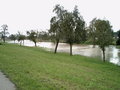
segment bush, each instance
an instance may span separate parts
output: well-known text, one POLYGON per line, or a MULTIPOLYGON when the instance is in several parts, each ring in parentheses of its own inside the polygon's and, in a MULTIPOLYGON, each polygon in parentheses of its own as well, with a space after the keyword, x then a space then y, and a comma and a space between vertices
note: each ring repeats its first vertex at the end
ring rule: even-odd
POLYGON ((0 44, 1 45, 2 45, 1 41, 0 44))

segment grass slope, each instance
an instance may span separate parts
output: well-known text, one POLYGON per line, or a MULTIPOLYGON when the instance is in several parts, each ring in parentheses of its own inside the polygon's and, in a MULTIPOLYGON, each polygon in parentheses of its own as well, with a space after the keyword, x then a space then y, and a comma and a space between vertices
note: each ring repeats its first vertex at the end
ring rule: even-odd
POLYGON ((91 58, 80 56, 70 56, 67 54, 63 53, 53 54, 52 52, 44 51, 44 50, 40 48, 36 48, 20 46, 11 44, 8 44, 4 45, 0 45, 0 70, 1 70, 10 78, 12 82, 16 84, 18 90, 120 90, 120 67, 109 63, 103 63, 102 61, 91 58))

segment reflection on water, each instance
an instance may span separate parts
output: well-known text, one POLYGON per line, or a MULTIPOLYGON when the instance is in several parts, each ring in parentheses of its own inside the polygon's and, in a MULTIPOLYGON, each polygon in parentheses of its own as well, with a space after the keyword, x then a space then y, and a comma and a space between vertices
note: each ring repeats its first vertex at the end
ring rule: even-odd
POLYGON ((110 61, 112 63, 114 63, 120 65, 120 49, 118 49, 114 46, 110 46, 110 47, 106 49, 106 59, 110 61))
MULTIPOLYGON (((95 57, 101 59, 102 59, 102 52, 98 46, 97 45, 94 49, 92 45, 79 45, 75 44, 74 46, 73 44, 73 54, 76 55, 81 55, 91 57, 95 57)), ((120 49, 118 49, 114 46, 110 46, 106 48, 106 60, 107 60, 112 63, 119 65, 120 65, 120 49)), ((37 46, 45 48, 48 50, 49 50, 53 51, 55 47, 55 44, 51 42, 41 42, 37 43, 37 46)), ((65 52, 69 53, 70 49, 69 44, 63 43, 59 43, 58 50, 58 52, 65 52)), ((27 46, 34 46, 34 43, 28 40, 25 40, 24 45, 27 46)), ((10 42, 13 43, 13 41, 10 42)), ((18 43, 17 40, 16 43, 18 43)))

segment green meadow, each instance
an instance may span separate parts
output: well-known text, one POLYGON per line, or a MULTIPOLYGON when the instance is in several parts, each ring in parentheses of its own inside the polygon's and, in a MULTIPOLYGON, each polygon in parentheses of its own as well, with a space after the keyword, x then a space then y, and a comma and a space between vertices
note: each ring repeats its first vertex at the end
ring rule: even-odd
POLYGON ((70 56, 66 53, 59 53, 55 54, 52 52, 46 51, 42 48, 36 47, 31 47, 21 46, 13 44, 6 44, 4 45, 0 45, 0 70, 8 77, 9 77, 12 82, 16 85, 17 89, 18 90, 120 90, 120 67, 116 65, 106 62, 105 63, 101 60, 93 58, 86 57, 78 55, 70 56))

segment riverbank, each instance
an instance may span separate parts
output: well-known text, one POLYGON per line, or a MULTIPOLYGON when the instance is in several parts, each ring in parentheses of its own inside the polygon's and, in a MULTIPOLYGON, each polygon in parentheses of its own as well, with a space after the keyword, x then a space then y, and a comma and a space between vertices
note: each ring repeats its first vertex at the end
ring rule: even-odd
POLYGON ((18 90, 119 90, 120 88, 120 67, 107 62, 105 63, 104 63, 100 60, 94 59, 96 58, 92 58, 81 56, 76 55, 74 56, 69 56, 69 54, 65 53, 61 53, 55 54, 52 52, 44 51, 46 50, 36 47, 28 47, 11 44, 7 44, 3 45, 0 45, 0 70, 4 71, 4 72, 12 81, 17 86, 18 90))
MULTIPOLYGON (((102 60, 102 55, 103 55, 101 50, 97 44, 93 49, 93 45, 88 45, 78 44, 74 44, 72 48, 72 51, 73 55, 80 55, 84 56, 97 58, 102 60)), ((119 55, 120 51, 118 47, 117 49, 116 46, 112 45, 108 46, 110 47, 106 47, 105 55, 106 59, 106 61, 108 61, 112 63, 116 64, 120 66, 120 53, 119 55)), ((55 48, 55 43, 49 42, 38 42, 37 45, 39 47, 45 48, 47 51, 51 51, 53 52, 55 48)), ((70 45, 66 43, 59 43, 57 50, 57 52, 64 52, 69 53, 70 51, 70 45)), ((27 46, 34 47, 34 43, 33 42, 29 40, 25 40, 24 43, 23 47, 24 46, 27 46)), ((15 42, 14 41, 10 41, 7 43, 13 43, 15 42)), ((19 43, 17 41, 15 43, 19 43)))

